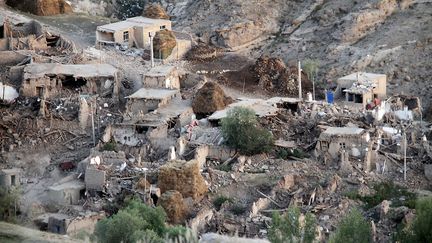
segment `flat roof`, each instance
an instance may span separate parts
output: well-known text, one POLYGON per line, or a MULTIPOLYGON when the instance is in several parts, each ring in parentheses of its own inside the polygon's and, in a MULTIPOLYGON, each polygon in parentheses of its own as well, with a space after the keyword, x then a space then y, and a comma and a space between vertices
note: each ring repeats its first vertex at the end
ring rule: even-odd
POLYGON ((22 170, 18 168, 14 168, 10 169, 2 169, 0 172, 4 174, 17 174, 22 172, 22 170))
POLYGON ((147 126, 156 127, 160 125, 165 124, 171 119, 177 117, 182 114, 189 111, 192 112, 192 104, 191 100, 183 100, 178 99, 172 100, 169 104, 163 107, 159 108, 153 112, 148 113, 141 117, 136 125, 140 125, 147 126))
POLYGON ((145 26, 160 25, 164 25, 169 24, 172 22, 170 20, 160 19, 156 19, 148 18, 140 16, 136 16, 138 17, 129 18, 123 21, 108 24, 96 27, 98 31, 113 32, 119 31, 126 30, 135 26, 145 26))
POLYGON ((126 97, 126 98, 131 99, 156 99, 161 100, 165 98, 173 96, 179 93, 179 90, 164 89, 150 88, 140 88, 140 89, 131 95, 126 97))
POLYGON ((165 65, 160 65, 152 68, 145 74, 143 75, 146 76, 155 77, 166 76, 170 74, 176 67, 175 66, 165 65))
POLYGON ((386 77, 386 75, 384 74, 380 74, 361 72, 356 72, 340 78, 337 80, 347 80, 356 81, 358 80, 359 82, 370 81, 375 80, 379 78, 386 77))
POLYGON ((365 129, 354 127, 328 127, 323 133, 323 134, 332 135, 360 135, 364 130, 365 129))
MULTIPOLYGON (((228 112, 235 107, 243 107, 252 109, 258 117, 263 117, 276 114, 279 109, 276 105, 278 103, 283 103, 284 98, 276 97, 268 100, 258 99, 240 99, 240 101, 231 104, 223 110, 216 111, 212 115, 207 118, 210 120, 219 120, 227 116, 228 112)), ((296 100, 291 98, 286 98, 286 102, 292 101, 296 100)))
POLYGON ((117 69, 111 65, 107 64, 72 64, 68 65, 52 63, 40 63, 36 64, 28 64, 24 69, 24 79, 28 79, 41 78, 45 76, 50 74, 57 75, 72 75, 76 77, 82 77, 86 78, 97 77, 113 77, 117 74, 117 69))

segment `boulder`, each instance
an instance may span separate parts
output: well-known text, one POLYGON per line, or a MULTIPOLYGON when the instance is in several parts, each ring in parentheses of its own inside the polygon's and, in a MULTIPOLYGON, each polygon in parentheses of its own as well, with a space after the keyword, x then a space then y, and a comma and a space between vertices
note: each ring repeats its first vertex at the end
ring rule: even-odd
POLYGON ((168 222, 175 224, 181 224, 184 222, 187 212, 187 208, 183 200, 182 194, 179 192, 174 190, 170 190, 162 194, 158 201, 158 205, 162 206, 167 214, 168 218, 168 222))
POLYGON ((175 190, 180 192, 184 198, 191 197, 197 201, 201 199, 207 191, 208 188, 204 179, 200 172, 200 168, 197 160, 186 161, 176 160, 168 163, 160 167, 158 178, 158 185, 162 193, 171 190, 175 190))

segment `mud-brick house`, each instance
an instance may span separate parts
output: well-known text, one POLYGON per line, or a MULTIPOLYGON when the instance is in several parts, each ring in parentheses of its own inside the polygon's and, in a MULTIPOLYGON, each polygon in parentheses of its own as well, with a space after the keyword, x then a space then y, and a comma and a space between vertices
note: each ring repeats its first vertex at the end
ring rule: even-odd
POLYGON ((352 127, 328 127, 325 131, 320 134, 318 141, 316 145, 316 153, 322 155, 327 154, 331 156, 331 158, 335 159, 339 157, 342 150, 345 150, 351 156, 357 157, 364 156, 370 137, 369 133, 365 130, 360 128, 352 127))
POLYGON ((131 95, 126 97, 127 99, 126 109, 126 113, 132 116, 137 116, 148 113, 154 111, 159 108, 168 104, 175 98, 180 98, 180 94, 179 90, 163 89, 145 88, 141 88, 131 95))
POLYGON ((96 32, 96 45, 102 44, 119 45, 125 45, 128 47, 132 47, 148 49, 150 48, 150 42, 149 33, 153 32, 157 32, 161 30, 171 30, 171 21, 163 19, 153 19, 139 16, 124 20, 119 22, 107 24, 102 26, 98 26, 96 32))
POLYGON ((361 72, 357 72, 346 76, 342 77, 337 80, 337 88, 335 92, 335 96, 343 98, 347 102, 356 103, 364 105, 364 106, 375 98, 383 99, 386 98, 386 87, 387 79, 385 74, 378 74, 361 72))
POLYGON ((149 88, 154 88, 175 89, 180 89, 180 80, 178 72, 177 67, 168 65, 161 65, 159 66, 153 67, 150 71, 143 75, 143 86, 149 88))
POLYGON ((74 92, 84 94, 97 94, 114 98, 118 98, 119 84, 118 72, 116 68, 108 64, 85 64, 67 65, 51 63, 44 63, 40 64, 29 64, 24 69, 23 79, 20 90, 20 94, 27 97, 38 97, 53 98, 68 90, 74 92))

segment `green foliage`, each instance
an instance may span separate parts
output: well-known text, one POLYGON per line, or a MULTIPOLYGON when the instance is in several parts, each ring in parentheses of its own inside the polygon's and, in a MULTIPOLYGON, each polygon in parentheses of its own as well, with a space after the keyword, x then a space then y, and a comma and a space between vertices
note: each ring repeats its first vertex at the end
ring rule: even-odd
POLYGON ((233 199, 229 197, 221 195, 222 196, 219 196, 213 200, 213 204, 216 208, 218 211, 224 202, 225 203, 227 201, 232 203, 233 201, 233 199))
POLYGON ((409 225, 404 229, 400 233, 398 236, 398 240, 403 243, 418 242, 432 242, 432 197, 428 197, 426 198, 422 198, 417 200, 416 207, 416 217, 411 225, 409 225))
POLYGON ((217 166, 216 165, 216 169, 218 169, 218 170, 227 172, 231 171, 232 167, 232 165, 228 164, 221 164, 217 166))
POLYGON ((356 200, 360 200, 366 203, 366 209, 370 209, 370 208, 374 207, 383 201, 388 200, 392 201, 392 206, 395 207, 402 206, 406 206, 410 208, 415 208, 415 194, 407 191, 406 189, 396 185, 391 181, 388 182, 384 182, 374 185, 373 189, 377 192, 372 195, 362 196, 358 195, 358 193, 353 191, 349 192, 346 196, 351 199, 356 200), (402 197, 405 200, 401 200, 402 197))
POLYGON ((342 219, 337 228, 337 230, 330 238, 329 243, 366 243, 371 242, 371 229, 369 224, 364 218, 361 213, 357 209, 353 209, 349 214, 342 219))
POLYGON ((303 150, 299 149, 290 149, 282 148, 277 151, 277 157, 281 159, 287 159, 292 156, 292 157, 301 158, 305 158, 309 157, 303 150))
POLYGON ((117 146, 116 142, 112 141, 109 142, 104 144, 101 149, 103 151, 117 151, 117 146))
POLYGON ((12 189, 0 188, 0 221, 12 222, 12 223, 16 222, 16 214, 17 204, 19 200, 19 189, 12 189))
POLYGON ((273 243, 286 243, 290 242, 297 243, 306 243, 313 242, 315 238, 316 232, 316 220, 314 215, 310 213, 305 214, 304 222, 301 222, 301 213, 299 208, 294 207, 290 207, 286 213, 282 215, 274 213, 272 217, 272 224, 269 230, 269 240, 273 243))
POLYGON ((241 107, 236 107, 229 111, 227 117, 222 119, 222 133, 228 146, 238 149, 242 153, 248 155, 256 154, 270 151, 274 143, 272 134, 259 126, 257 119, 253 110, 241 107))
POLYGON ((179 227, 170 228, 165 225, 166 217, 164 210, 160 207, 153 208, 148 206, 137 200, 131 200, 126 207, 118 211, 118 213, 109 218, 105 218, 97 223, 95 231, 95 235, 99 242, 109 243, 112 242, 125 242, 123 243, 136 242, 145 239, 145 242, 163 243, 165 238, 177 237, 187 230, 179 227))
POLYGON ((310 59, 306 59, 303 63, 302 68, 306 73, 309 79, 313 79, 316 77, 320 63, 319 65, 319 61, 310 59))
POLYGON ((246 207, 243 205, 239 203, 237 203, 233 205, 230 210, 233 214, 237 215, 241 215, 245 213, 246 211, 246 207))

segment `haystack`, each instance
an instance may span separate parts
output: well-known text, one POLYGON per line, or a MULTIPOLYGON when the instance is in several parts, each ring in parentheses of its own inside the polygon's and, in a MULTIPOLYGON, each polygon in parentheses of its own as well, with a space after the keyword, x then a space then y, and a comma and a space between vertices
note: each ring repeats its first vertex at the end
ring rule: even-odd
POLYGON ((54 15, 71 13, 73 12, 72 8, 70 4, 64 0, 6 0, 6 4, 12 7, 24 12, 28 12, 36 15, 45 16, 49 16, 54 15))
POLYGON ((170 17, 162 6, 158 4, 149 4, 145 9, 143 13, 143 16, 148 18, 159 19, 170 19, 170 17))
POLYGON ((200 173, 199 163, 195 160, 187 161, 179 161, 173 161, 166 164, 161 167, 160 168, 158 179, 158 186, 162 193, 171 190, 175 190, 180 192, 184 198, 190 197, 197 201, 201 199, 204 195, 208 189, 204 179, 200 173))
POLYGON ((215 47, 202 43, 199 44, 194 46, 190 49, 186 55, 186 59, 190 61, 201 62, 210 61, 216 58, 217 58, 219 50, 215 47))
POLYGON ((195 97, 192 103, 192 107, 195 113, 200 114, 211 114, 218 110, 221 110, 234 101, 231 97, 226 96, 222 88, 217 84, 213 82, 206 82, 197 92, 195 97))
POLYGON ((176 46, 176 38, 173 32, 168 30, 162 30, 158 32, 157 32, 154 38, 153 42, 154 58, 166 59, 169 55, 170 56, 173 50, 176 46))
POLYGON ((162 194, 160 198, 158 200, 158 205, 162 206, 167 214, 168 218, 168 222, 172 223, 173 224, 181 224, 184 222, 187 212, 187 208, 185 203, 184 203, 182 194, 179 192, 174 190, 170 190, 162 194))

